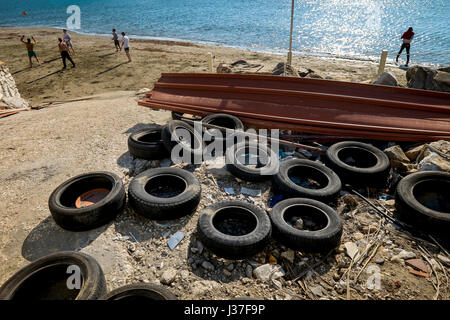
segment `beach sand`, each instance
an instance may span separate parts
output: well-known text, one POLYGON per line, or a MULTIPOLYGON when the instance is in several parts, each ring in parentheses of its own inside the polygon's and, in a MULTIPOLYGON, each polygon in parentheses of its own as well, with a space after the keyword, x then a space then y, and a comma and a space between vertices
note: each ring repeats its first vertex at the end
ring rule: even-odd
MULTIPOLYGON (((212 52, 214 56, 214 70, 220 62, 231 63, 242 59, 251 64, 260 64, 264 66, 258 73, 270 73, 276 64, 285 60, 285 55, 232 48, 189 43, 136 39, 131 36, 130 45, 133 62, 128 64, 124 51, 116 53, 111 37, 82 35, 71 31, 75 53, 73 57, 77 67, 72 70, 70 62, 65 72, 60 72, 62 65, 56 39, 63 33, 57 29, 45 28, 0 28, 0 61, 5 62, 14 77, 20 93, 33 104, 55 101, 68 100, 111 91, 124 90, 136 91, 145 88, 152 88, 154 82, 165 72, 193 72, 197 73, 208 72, 207 53, 212 52), (29 69, 26 48, 19 40, 21 35, 34 36, 38 42, 35 49, 43 65, 38 66, 33 58, 34 67, 29 69)), ((355 82, 370 83, 376 79, 378 64, 373 62, 305 56, 294 56, 292 65, 296 68, 309 68, 325 78, 355 82)), ((391 64, 385 70, 394 74, 401 85, 406 85, 405 71, 391 64)))

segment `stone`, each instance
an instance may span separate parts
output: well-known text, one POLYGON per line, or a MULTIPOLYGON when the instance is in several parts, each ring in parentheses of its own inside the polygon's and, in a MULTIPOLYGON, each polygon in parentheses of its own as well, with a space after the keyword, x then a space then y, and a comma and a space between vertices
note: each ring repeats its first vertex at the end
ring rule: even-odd
POLYGON ((165 270, 161 276, 160 281, 162 284, 169 285, 174 281, 177 275, 177 270, 173 268, 167 268, 169 269, 165 270))
POLYGON ((305 77, 309 74, 314 72, 313 70, 308 68, 301 67, 297 70, 297 74, 298 73, 300 77, 305 77))
POLYGON ((347 242, 344 244, 346 251, 347 255, 352 259, 356 259, 359 254, 359 250, 357 245, 355 243, 351 242, 347 242))
POLYGON ((201 265, 202 267, 203 268, 210 271, 214 271, 215 268, 213 264, 208 261, 204 260, 206 261, 203 261, 201 265))
MULTIPOLYGON (((281 75, 284 73, 285 63, 283 62, 281 62, 277 64, 272 71, 272 75, 281 75)), ((286 68, 286 75, 295 75, 298 73, 289 65, 287 65, 286 68)))
POLYGON ((448 161, 442 157, 437 153, 433 152, 428 149, 424 152, 424 158, 419 162, 418 166, 418 170, 421 171, 439 171, 450 172, 450 161, 448 161))
POLYGON ((230 65, 224 63, 220 63, 217 68, 217 70, 216 68, 217 73, 232 73, 232 67, 231 69, 230 65))
POLYGON ((324 295, 323 290, 324 289, 320 286, 317 286, 313 287, 309 287, 310 291, 315 295, 319 297, 322 297, 324 295))
POLYGON ((377 258, 375 261, 375 263, 380 265, 384 264, 385 260, 382 258, 377 258))
MULTIPOLYGON (((425 145, 420 145, 405 152, 406 157, 412 162, 415 162, 418 157, 422 154, 423 156, 423 152, 427 149, 427 146, 425 145)), ((419 161, 424 158, 418 159, 419 161)))
POLYGON ((395 145, 384 150, 384 153, 389 157, 390 161, 392 167, 397 168, 404 170, 408 170, 409 169, 408 165, 410 164, 410 161, 403 151, 400 146, 396 145, 395 145))
POLYGON ((263 264, 265 265, 260 266, 253 270, 253 275, 258 279, 265 282, 269 281, 271 279, 277 279, 284 276, 285 274, 284 270, 278 265, 267 264, 263 264))
POLYGON ((295 228, 299 230, 303 230, 304 224, 302 219, 300 218, 295 218, 294 221, 295 221, 293 225, 294 227, 295 228))
POLYGON ((449 265, 450 267, 450 258, 446 257, 442 255, 438 254, 437 257, 439 260, 445 264, 449 265))
POLYGON ((350 209, 351 210, 355 209, 358 205, 358 198, 355 196, 350 194, 346 194, 340 198, 350 209))
POLYGON ((398 82, 394 75, 392 73, 388 72, 384 72, 380 74, 380 75, 373 83, 373 84, 391 86, 398 86, 398 82))
POLYGON ((247 278, 252 278, 253 273, 253 269, 251 265, 247 265, 245 269, 245 273, 247 278))
POLYGON ((291 264, 294 263, 295 253, 293 250, 290 250, 286 251, 281 254, 281 258, 282 258, 291 263, 291 264))
POLYGON ((211 280, 201 280, 203 281, 198 281, 194 282, 191 288, 192 295, 201 296, 205 294, 213 292, 220 289, 220 285, 216 282, 211 280))
POLYGON ((365 237, 364 236, 362 233, 358 232, 357 232, 353 234, 353 237, 356 241, 361 240, 365 237))
POLYGON ((434 78, 435 79, 433 79, 440 91, 449 92, 450 92, 450 73, 446 72, 438 71, 434 78))
POLYGON ((323 79, 323 77, 315 73, 310 73, 306 75, 305 78, 310 78, 319 79, 323 79))
POLYGON ((436 75, 437 71, 430 68, 418 66, 409 67, 406 75, 409 89, 410 88, 430 90, 437 90, 436 85, 432 83, 435 75, 436 75))
POLYGON ((223 272, 225 276, 230 277, 231 277, 232 273, 226 269, 223 269, 223 272))
POLYGON ((233 271, 234 267, 234 265, 235 264, 231 263, 227 265, 226 268, 228 271, 233 271))
POLYGON ((416 257, 416 254, 410 251, 402 250, 401 250, 399 254, 395 255, 391 258, 391 261, 402 261, 406 259, 411 259, 416 257))

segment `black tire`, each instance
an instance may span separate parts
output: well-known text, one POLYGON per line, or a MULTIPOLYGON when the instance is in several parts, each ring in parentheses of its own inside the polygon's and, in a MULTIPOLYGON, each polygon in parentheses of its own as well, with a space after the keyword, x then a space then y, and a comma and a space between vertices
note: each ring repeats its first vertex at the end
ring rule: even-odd
POLYGON ((274 238, 291 249, 307 252, 328 252, 339 245, 343 231, 343 224, 341 219, 335 210, 323 203, 312 199, 298 198, 294 198, 281 201, 274 206, 269 214, 272 223, 274 238), (310 221, 315 225, 309 230, 301 230, 293 227, 288 221, 296 218, 294 217, 303 218, 303 221, 310 221), (311 220, 314 216, 314 221, 311 220))
POLYGON ((126 302, 142 302, 150 300, 178 300, 176 296, 170 291, 164 287, 159 285, 151 284, 141 283, 139 284, 133 284, 124 286, 119 288, 112 291, 100 298, 100 300, 118 300, 126 302))
POLYGON ((439 233, 448 234, 450 227, 450 173, 433 171, 425 171, 411 174, 404 178, 398 183, 395 196, 396 213, 400 220, 428 231, 439 233))
POLYGON ((171 114, 173 120, 182 120, 184 113, 172 111, 171 114))
POLYGON ((154 128, 152 129, 147 129, 141 130, 130 135, 128 139, 128 148, 130 153, 135 157, 143 159, 152 160, 161 159, 169 156, 163 142, 161 138, 161 128, 154 128))
POLYGON ((122 212, 126 203, 126 193, 122 181, 116 174, 107 172, 94 172, 80 175, 79 175, 68 180, 56 188, 50 196, 49 201, 49 209, 53 218, 58 225, 67 230, 74 231, 83 231, 97 228, 113 220, 118 214, 122 212), (99 201, 89 206, 78 208, 75 205, 76 199, 85 192, 98 188, 102 188, 110 190, 106 197, 99 201))
MULTIPOLYGON (((240 119, 232 115, 218 113, 220 114, 211 114, 207 116, 202 119, 202 124, 209 124, 218 126, 234 130, 238 130, 243 131, 244 129, 244 125, 240 119)), ((206 136, 209 137, 210 130, 220 130, 218 129, 210 129, 205 126, 204 131, 206 136)), ((224 136, 226 134, 226 130, 221 130, 221 132, 224 136)), ((225 138, 220 138, 219 141, 225 141, 225 138)))
POLYGON ((202 133, 195 131, 193 127, 185 122, 178 120, 172 120, 165 125, 162 130, 162 139, 164 143, 166 150, 170 153, 175 146, 179 144, 183 150, 183 154, 186 153, 189 155, 190 163, 194 163, 194 159, 203 159, 203 151, 205 150, 206 146, 203 141, 202 133), (183 133, 189 132, 191 141, 191 146, 179 142, 184 140, 183 133), (172 141, 172 136, 174 137, 175 141, 172 141), (180 128, 183 132, 179 132, 180 128))
POLYGON ((327 164, 332 170, 336 172, 343 182, 356 186, 367 187, 385 187, 388 181, 390 170, 390 161, 386 154, 377 148, 369 144, 351 141, 343 141, 335 144, 328 148, 326 155, 327 164), (354 165, 350 165, 343 161, 351 157, 354 161, 354 165))
POLYGON ((157 220, 167 220, 179 218, 183 216, 192 214, 196 209, 200 201, 201 189, 201 185, 197 178, 190 172, 179 168, 156 168, 145 171, 134 178, 131 182, 129 188, 129 203, 135 212, 150 219, 157 220), (152 184, 149 183, 153 179, 152 184), (161 196, 161 193, 166 193, 161 196))
POLYGON ((29 264, 16 273, 4 283, 0 289, 0 300, 97 300, 106 293, 106 281, 102 269, 95 259, 83 253, 69 252, 59 252, 39 259, 29 264), (68 278, 75 275, 74 270, 67 270, 70 265, 78 266, 82 279, 80 289, 69 289, 66 283, 77 284, 68 278))
POLYGON ((281 162, 278 173, 274 177, 274 183, 279 192, 291 197, 296 197, 309 198, 325 202, 330 202, 336 200, 338 196, 342 186, 341 182, 336 173, 321 163, 320 162, 303 159, 292 159, 281 162), (318 184, 313 184, 302 186, 291 180, 298 176, 304 179, 301 180, 305 182, 307 178, 311 179, 318 184))
POLYGON ((205 208, 201 213, 198 220, 197 231, 198 237, 205 247, 218 256, 229 259, 242 259, 250 257, 264 249, 270 239, 271 231, 271 226, 270 221, 266 212, 254 205, 240 200, 229 200, 216 203, 205 208), (239 224, 243 229, 240 235, 226 234, 220 224, 225 219, 230 219, 231 224, 239 224))
POLYGON ((256 182, 270 180, 278 172, 279 164, 278 156, 271 148, 261 144, 253 144, 246 142, 244 142, 227 149, 225 156, 227 170, 235 176, 245 181, 249 181, 256 182), (254 154, 257 152, 259 160, 259 155, 263 155, 267 159, 267 163, 263 165, 258 163, 256 167, 250 167, 240 162, 239 155, 250 147, 250 151, 254 154))

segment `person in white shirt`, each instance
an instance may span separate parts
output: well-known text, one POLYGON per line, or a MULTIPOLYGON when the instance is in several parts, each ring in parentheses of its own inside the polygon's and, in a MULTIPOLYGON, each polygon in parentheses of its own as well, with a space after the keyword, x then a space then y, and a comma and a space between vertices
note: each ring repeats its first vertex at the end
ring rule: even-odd
POLYGON ((122 40, 122 44, 121 49, 124 48, 124 50, 128 58, 128 62, 132 62, 131 57, 129 52, 130 50, 129 43, 129 39, 125 32, 123 32, 121 33, 123 38, 122 40))
POLYGON ((63 29, 63 39, 67 46, 69 50, 72 49, 72 53, 74 54, 75 52, 71 41, 71 37, 69 33, 68 34, 66 29, 63 29))

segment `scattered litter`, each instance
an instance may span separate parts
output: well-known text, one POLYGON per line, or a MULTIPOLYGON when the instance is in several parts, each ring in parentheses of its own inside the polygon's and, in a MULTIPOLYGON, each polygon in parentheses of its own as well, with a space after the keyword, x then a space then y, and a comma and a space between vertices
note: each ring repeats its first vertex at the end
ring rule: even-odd
POLYGON ((186 235, 182 232, 179 231, 172 235, 168 241, 168 245, 171 250, 172 250, 182 241, 185 236, 186 235))
POLYGON ((310 158, 313 156, 311 152, 308 151, 303 149, 299 149, 298 152, 304 155, 305 157, 310 158))
POLYGON ((160 162, 160 166, 163 167, 170 167, 172 163, 172 161, 171 160, 166 158, 166 159, 161 160, 160 162))
POLYGON ((425 273, 429 273, 430 271, 422 259, 408 259, 410 260, 405 260, 405 263, 410 266, 416 269, 425 273))
POLYGON ((241 194, 243 194, 255 197, 260 197, 261 195, 261 190, 250 189, 245 187, 241 187, 241 194))
POLYGON ((427 278, 428 278, 431 276, 427 273, 426 273, 412 269, 409 269, 409 272, 415 275, 427 278))
POLYGON ((233 188, 231 187, 227 188, 224 188, 225 192, 230 195, 235 195, 235 192, 233 188))
POLYGON ((129 232, 129 233, 135 242, 138 242, 134 235, 131 233, 133 232, 129 232))
POLYGON ((268 204, 271 209, 274 206, 280 201, 284 199, 284 196, 280 194, 281 195, 273 195, 269 200, 269 204, 268 204))
POLYGON ((386 201, 391 199, 393 198, 389 195, 379 195, 378 198, 380 200, 386 201))
POLYGON ((166 231, 163 235, 164 238, 167 238, 170 234, 171 231, 169 230, 170 231, 166 231))
POLYGON ((126 241, 130 239, 130 237, 128 236, 119 236, 114 238, 113 237, 113 241, 126 241))

